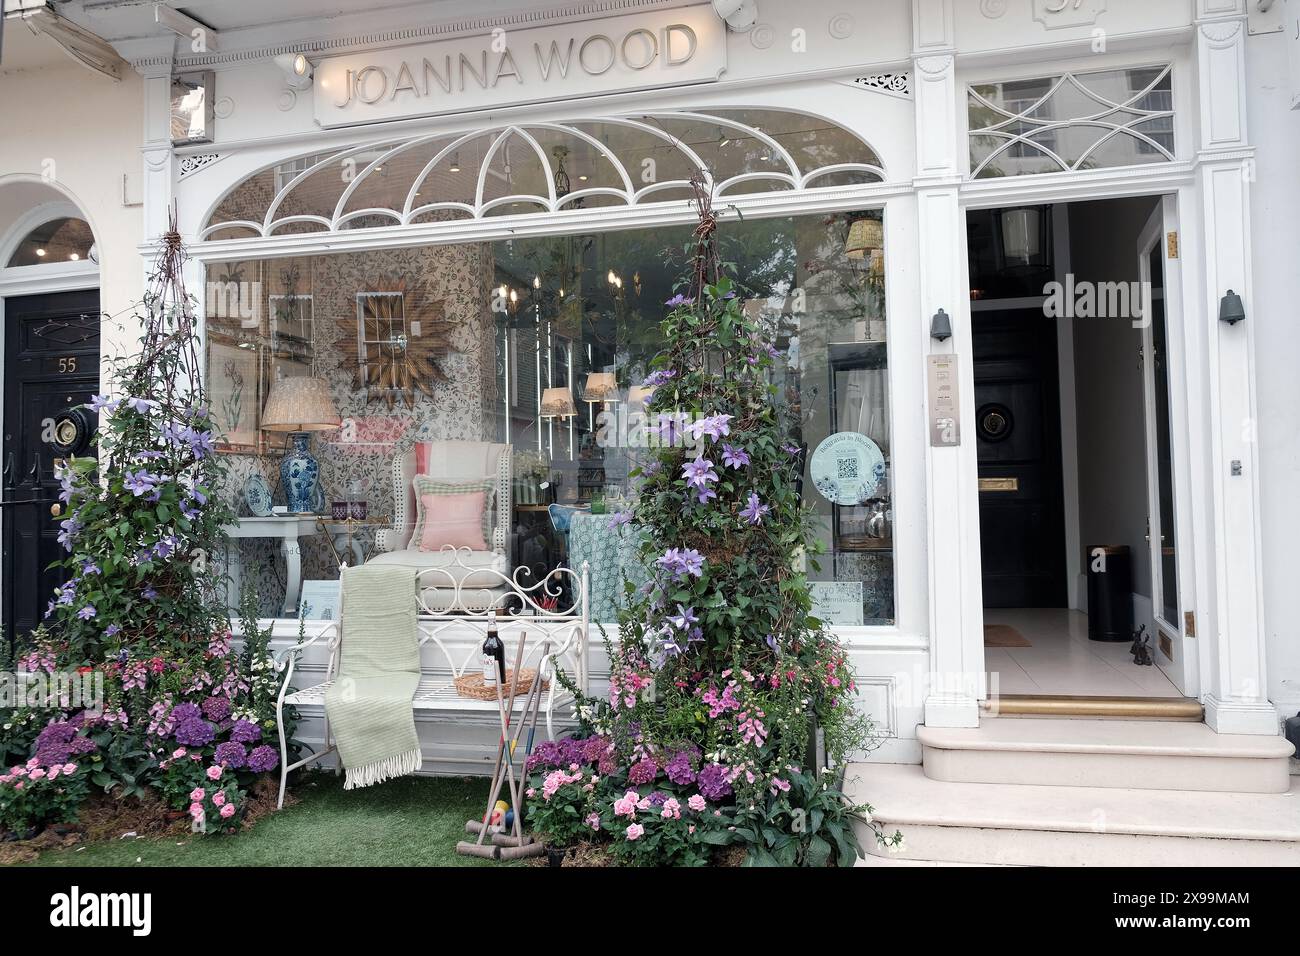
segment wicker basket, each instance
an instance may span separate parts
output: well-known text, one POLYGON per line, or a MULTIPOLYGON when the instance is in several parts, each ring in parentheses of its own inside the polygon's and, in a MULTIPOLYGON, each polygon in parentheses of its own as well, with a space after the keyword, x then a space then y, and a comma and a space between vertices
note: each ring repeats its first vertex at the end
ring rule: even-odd
MULTIPOLYGON (((485 686, 482 673, 475 672, 456 678, 454 683, 459 696, 485 701, 497 700, 497 692, 495 686, 485 686)), ((523 668, 520 672, 518 685, 515 691, 515 697, 527 695, 537 675, 536 668, 523 668)), ((501 693, 503 699, 509 697, 513 671, 507 668, 501 693)), ((549 690, 549 681, 543 680, 541 684, 541 691, 549 690)))

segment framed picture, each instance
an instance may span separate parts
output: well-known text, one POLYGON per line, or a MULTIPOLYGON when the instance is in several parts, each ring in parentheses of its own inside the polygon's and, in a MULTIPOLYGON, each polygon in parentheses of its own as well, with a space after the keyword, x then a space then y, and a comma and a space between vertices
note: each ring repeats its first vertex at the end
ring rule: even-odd
POLYGON ((260 426, 261 407, 264 399, 260 349, 253 343, 239 341, 233 338, 209 333, 209 403, 214 422, 223 439, 217 445, 218 451, 237 453, 260 453, 262 449, 260 426))
POLYGON ((313 300, 311 295, 297 294, 272 294, 267 297, 270 317, 271 347, 274 354, 309 359, 311 353, 312 319, 313 300))
POLYGON ((339 616, 340 592, 340 580, 307 580, 302 583, 299 606, 299 617, 308 620, 337 620, 339 616))

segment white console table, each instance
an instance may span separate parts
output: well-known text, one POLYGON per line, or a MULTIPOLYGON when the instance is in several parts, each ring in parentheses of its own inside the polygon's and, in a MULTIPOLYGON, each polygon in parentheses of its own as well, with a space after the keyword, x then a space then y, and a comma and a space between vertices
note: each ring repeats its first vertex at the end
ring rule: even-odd
MULTIPOLYGON (((317 516, 313 514, 284 514, 264 517, 241 517, 236 524, 225 528, 230 539, 281 539, 280 549, 286 561, 286 590, 283 608, 284 615, 296 617, 301 587, 301 557, 299 538, 318 533, 317 516)), ((227 606, 234 608, 239 607, 242 591, 242 562, 238 547, 228 547, 226 567, 228 577, 227 606)))

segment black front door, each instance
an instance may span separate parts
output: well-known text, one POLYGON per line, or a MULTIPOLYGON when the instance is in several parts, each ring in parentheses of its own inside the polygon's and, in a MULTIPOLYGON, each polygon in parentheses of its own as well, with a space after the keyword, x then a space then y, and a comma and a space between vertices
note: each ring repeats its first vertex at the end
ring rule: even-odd
MULTIPOLYGON (((54 460, 67 453, 56 425, 63 411, 88 402, 99 386, 100 317, 98 292, 86 291, 9 298, 4 301, 3 461, 5 466, 4 499, 35 502, 3 507, 3 560, 0 584, 4 639, 13 643, 40 623, 53 591, 67 576, 49 564, 67 554, 57 540, 60 525, 49 509, 58 500, 59 484, 54 478, 54 460)), ((94 455, 93 446, 79 454, 94 455)))
POLYGON ((1067 601, 1056 333, 1055 322, 1044 317, 1042 309, 977 312, 973 313, 974 351, 975 431, 978 459, 983 598, 985 607, 1064 607, 1067 601))

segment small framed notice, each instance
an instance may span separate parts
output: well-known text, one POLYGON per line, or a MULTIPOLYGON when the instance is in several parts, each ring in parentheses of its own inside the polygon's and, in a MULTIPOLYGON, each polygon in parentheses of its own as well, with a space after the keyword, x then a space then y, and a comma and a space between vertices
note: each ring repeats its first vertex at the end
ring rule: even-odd
POLYGON ((337 620, 339 616, 340 592, 340 580, 307 580, 302 584, 299 608, 299 618, 309 620, 337 620))
POLYGON ((853 625, 860 626, 864 624, 863 581, 839 581, 837 582, 809 582, 813 616, 828 624, 835 625, 853 625))
POLYGON ((956 354, 934 354, 928 356, 927 380, 930 441, 931 446, 960 446, 961 438, 958 381, 958 360, 956 354))

